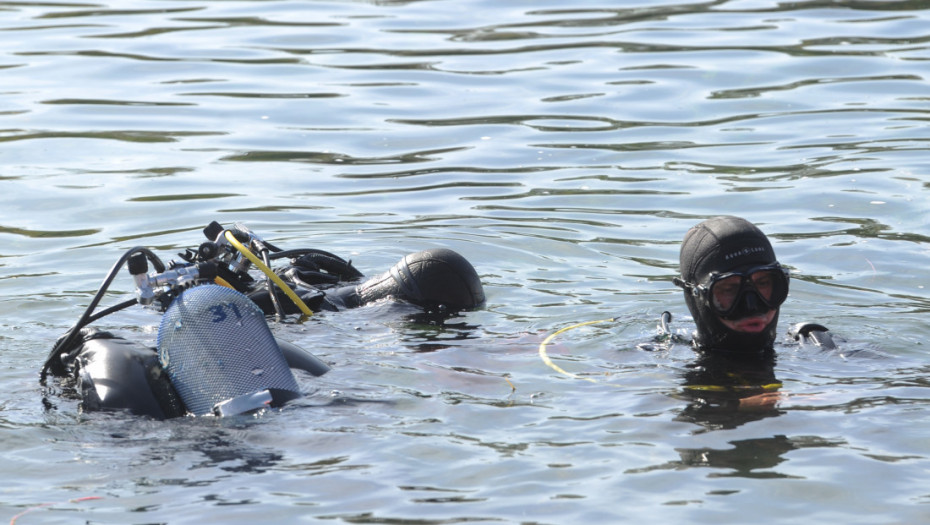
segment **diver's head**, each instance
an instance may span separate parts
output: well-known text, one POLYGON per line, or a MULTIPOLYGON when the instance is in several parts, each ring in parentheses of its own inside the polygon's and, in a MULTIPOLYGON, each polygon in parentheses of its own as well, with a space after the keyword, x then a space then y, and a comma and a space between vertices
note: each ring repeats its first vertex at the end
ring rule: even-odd
POLYGON ((406 255, 388 271, 358 285, 326 292, 328 297, 344 307, 351 308, 389 297, 410 302, 432 313, 451 314, 480 307, 486 300, 481 280, 474 267, 461 255, 451 249, 437 248, 406 255))
POLYGON ((675 284, 683 288, 686 303, 697 325, 694 342, 702 350, 757 354, 771 350, 775 339, 779 309, 788 294, 788 272, 777 261, 771 244, 762 231, 746 220, 731 215, 709 219, 691 228, 684 237, 680 253, 680 277, 674 280, 675 284))

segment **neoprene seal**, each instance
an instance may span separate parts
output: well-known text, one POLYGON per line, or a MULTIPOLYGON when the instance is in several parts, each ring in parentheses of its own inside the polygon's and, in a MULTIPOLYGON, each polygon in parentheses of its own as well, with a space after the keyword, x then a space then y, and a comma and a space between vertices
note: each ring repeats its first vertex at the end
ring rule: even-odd
POLYGON ((770 242, 763 232, 751 223, 741 218, 730 216, 722 216, 709 219, 691 228, 684 237, 680 253, 680 279, 674 279, 675 284, 683 288, 685 301, 697 325, 693 343, 700 350, 755 355, 772 350, 775 338, 779 309, 788 293, 788 274, 778 263, 770 242), (735 319, 767 312, 775 310, 774 318, 761 332, 753 333, 739 332, 729 329, 720 318, 735 319), (726 314, 722 315, 720 303, 716 304, 712 292, 714 284, 725 278, 739 276, 739 286, 732 304, 727 305, 726 314), (768 288, 763 288, 762 281, 752 281, 760 270, 765 273, 768 288))

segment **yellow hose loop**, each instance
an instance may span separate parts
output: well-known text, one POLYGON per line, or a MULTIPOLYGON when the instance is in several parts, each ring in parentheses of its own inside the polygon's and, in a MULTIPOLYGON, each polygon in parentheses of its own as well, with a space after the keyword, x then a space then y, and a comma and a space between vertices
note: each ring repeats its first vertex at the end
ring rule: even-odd
MULTIPOLYGON (((565 327, 554 332, 545 338, 541 343, 539 347, 539 354, 544 363, 557 372, 570 378, 579 379, 595 383, 600 383, 595 378, 582 376, 566 371, 553 362, 549 357, 546 350, 546 346, 559 335, 570 330, 589 325, 595 324, 615 322, 618 318, 610 318, 578 323, 565 327)), ((783 387, 782 382, 777 382, 760 385, 744 385, 729 386, 707 385, 686 385, 684 390, 699 391, 730 392, 743 390, 760 389, 766 392, 776 392, 783 387)), ((615 386, 619 387, 620 385, 609 384, 615 386)))
POLYGON ((246 247, 236 239, 232 232, 227 230, 225 233, 226 240, 268 277, 283 291, 306 316, 312 316, 313 312, 292 289, 254 254, 246 247))
POLYGON ((549 357, 546 350, 547 345, 557 336, 570 330, 589 325, 602 323, 615 322, 617 318, 603 319, 583 322, 562 328, 554 332, 545 338, 539 346, 539 355, 545 364, 557 372, 571 378, 580 379, 594 383, 598 382, 595 378, 582 376, 566 371, 553 362, 549 357))

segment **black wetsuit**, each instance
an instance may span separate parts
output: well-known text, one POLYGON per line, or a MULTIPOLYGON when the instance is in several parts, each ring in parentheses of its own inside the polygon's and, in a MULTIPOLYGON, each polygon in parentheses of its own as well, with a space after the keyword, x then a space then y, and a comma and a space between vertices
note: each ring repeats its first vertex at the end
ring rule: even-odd
MULTIPOLYGON (((208 370, 199 375, 190 375, 191 368, 212 366, 215 361, 235 362, 235 351, 256 352, 261 345, 270 360, 281 359, 287 367, 304 370, 314 375, 325 374, 330 368, 310 353, 271 336, 263 319, 247 335, 257 334, 259 343, 249 343, 253 348, 238 349, 235 340, 227 347, 204 350, 209 342, 196 339, 198 332, 171 345, 160 342, 160 348, 152 348, 91 327, 79 326, 64 336, 52 351, 42 371, 43 383, 47 374, 63 378, 78 396, 84 411, 116 409, 160 419, 191 414, 191 407, 182 399, 191 391, 216 390, 225 391, 237 376, 208 370), (169 363, 165 346, 176 352, 169 363)), ((420 307, 436 320, 481 306, 486 299, 479 276, 470 263, 458 253, 447 249, 434 249, 407 255, 385 273, 360 283, 362 275, 348 262, 321 250, 276 251, 277 258, 291 257, 290 264, 276 272, 312 311, 333 311, 360 306, 383 299, 406 301, 420 307)), ((166 319, 169 314, 178 316, 177 327, 188 328, 196 322, 206 323, 207 328, 255 308, 260 317, 298 312, 298 306, 288 296, 243 272, 239 273, 224 268, 216 275, 228 287, 197 284, 187 290, 165 296, 166 319), (200 293, 224 295, 216 304, 190 294, 200 293)), ((244 390, 246 400, 233 400, 246 408, 265 405, 278 406, 298 395, 295 384, 286 380, 288 388, 269 388, 265 397, 244 390)), ((242 319, 215 335, 238 336, 227 332, 242 326, 242 319)), ((257 365, 243 374, 249 381, 263 366, 257 365)), ((202 254, 189 253, 190 264, 197 263, 202 254)), ((213 406, 213 413, 225 416, 222 407, 213 406)), ((237 413, 239 408, 227 408, 228 413, 237 413)), ((164 318, 159 337, 166 331, 164 318)), ((210 412, 209 406, 195 415, 210 412)))

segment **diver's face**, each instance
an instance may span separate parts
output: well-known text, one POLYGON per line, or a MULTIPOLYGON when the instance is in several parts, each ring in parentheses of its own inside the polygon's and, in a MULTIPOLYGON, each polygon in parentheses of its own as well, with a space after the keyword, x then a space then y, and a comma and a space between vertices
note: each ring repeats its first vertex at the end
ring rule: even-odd
POLYGON ((769 310, 764 313, 741 318, 736 320, 729 320, 718 317, 723 324, 731 330, 738 332, 749 333, 761 333, 772 322, 778 310, 769 310))

